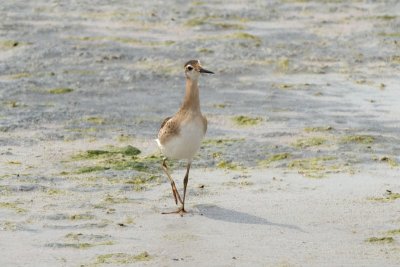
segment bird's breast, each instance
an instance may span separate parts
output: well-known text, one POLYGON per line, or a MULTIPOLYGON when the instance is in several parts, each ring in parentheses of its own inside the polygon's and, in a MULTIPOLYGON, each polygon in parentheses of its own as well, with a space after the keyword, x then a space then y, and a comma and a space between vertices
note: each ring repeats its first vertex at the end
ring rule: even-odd
POLYGON ((204 129, 204 123, 202 117, 197 117, 189 120, 182 121, 180 128, 179 134, 171 138, 167 143, 163 145, 162 151, 167 157, 177 159, 192 159, 200 148, 202 140, 205 134, 204 129))

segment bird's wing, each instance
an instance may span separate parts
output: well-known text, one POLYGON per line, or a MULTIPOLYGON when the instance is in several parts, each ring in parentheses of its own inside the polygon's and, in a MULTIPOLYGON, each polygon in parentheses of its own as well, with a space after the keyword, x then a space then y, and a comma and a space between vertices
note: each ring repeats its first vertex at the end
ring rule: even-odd
POLYGON ((165 144, 168 140, 174 136, 179 135, 180 130, 179 125, 173 117, 169 117, 164 120, 159 131, 158 138, 161 144, 165 144))
POLYGON ((166 118, 165 118, 160 127, 161 130, 163 127, 164 127, 168 120, 169 120, 173 117, 168 117, 166 118))

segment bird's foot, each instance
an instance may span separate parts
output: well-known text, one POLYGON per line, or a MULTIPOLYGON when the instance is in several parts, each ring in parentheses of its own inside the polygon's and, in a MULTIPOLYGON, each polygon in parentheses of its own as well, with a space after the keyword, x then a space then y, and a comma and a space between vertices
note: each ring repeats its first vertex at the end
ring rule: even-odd
POLYGON ((182 207, 178 209, 179 210, 168 212, 163 212, 160 214, 177 214, 181 215, 182 218, 184 216, 182 215, 188 212, 183 208, 185 207, 182 207))

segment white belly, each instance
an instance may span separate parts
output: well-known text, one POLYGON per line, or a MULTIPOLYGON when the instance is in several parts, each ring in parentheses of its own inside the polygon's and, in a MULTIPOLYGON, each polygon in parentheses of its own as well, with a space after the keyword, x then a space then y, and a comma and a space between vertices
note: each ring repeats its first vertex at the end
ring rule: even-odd
POLYGON ((204 135, 203 125, 200 118, 197 120, 191 121, 182 125, 178 136, 172 138, 165 144, 161 145, 158 139, 157 140, 158 146, 160 147, 161 151, 167 158, 176 159, 185 159, 192 160, 195 155, 199 149, 204 135))

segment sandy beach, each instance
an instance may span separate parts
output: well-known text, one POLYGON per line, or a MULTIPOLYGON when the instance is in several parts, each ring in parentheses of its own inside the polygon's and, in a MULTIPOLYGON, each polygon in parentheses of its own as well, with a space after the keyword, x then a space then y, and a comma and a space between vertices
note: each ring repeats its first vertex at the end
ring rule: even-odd
MULTIPOLYGON (((167 5, 157 1, 68 1, 35 1, 6 1, 0 4, 0 171, 0 266, 391 266, 400 266, 400 4, 395 1, 222 1, 172 2, 167 5), (170 185, 161 168, 161 155, 154 140, 162 120, 178 110, 184 94, 183 64, 190 59, 200 59, 205 68, 214 71, 216 75, 200 77, 202 113, 208 117, 208 133, 192 166, 186 207, 189 212, 185 216, 160 214, 175 209, 170 185)), ((171 161, 172 175, 181 191, 186 162, 171 161)))

